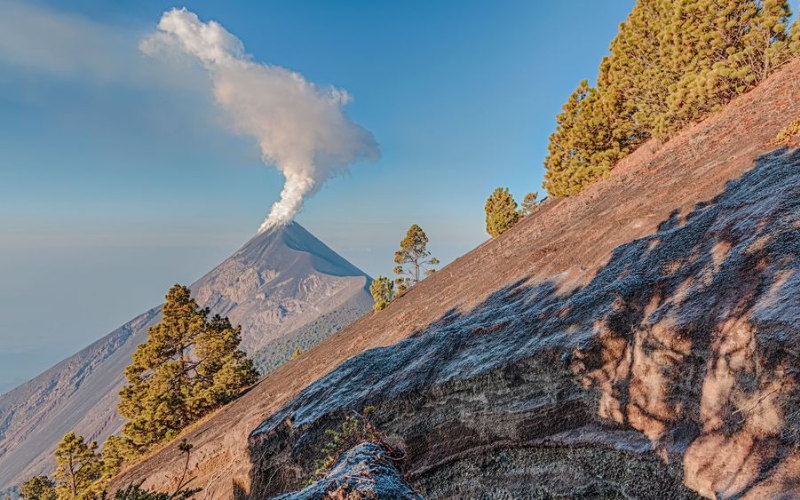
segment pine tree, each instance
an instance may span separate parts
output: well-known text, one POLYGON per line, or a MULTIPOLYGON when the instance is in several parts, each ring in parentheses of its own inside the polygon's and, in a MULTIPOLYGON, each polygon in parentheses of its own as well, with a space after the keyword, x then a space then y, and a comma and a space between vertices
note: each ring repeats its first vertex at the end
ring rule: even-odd
POLYGON ((798 18, 792 25, 789 31, 789 38, 787 41, 785 48, 785 52, 781 54, 781 58, 780 59, 781 63, 795 56, 800 55, 800 18, 798 18))
POLYGON ((517 204, 509 192, 508 188, 502 188, 498 187, 492 193, 487 200, 485 205, 486 221, 486 230, 493 238, 499 236, 512 227, 519 220, 520 214, 517 210, 517 204))
POLYGON ((744 38, 744 46, 743 57, 745 67, 756 74, 755 85, 764 80, 779 67, 792 57, 791 33, 788 22, 791 14, 788 0, 761 0, 756 3, 757 13, 751 26, 744 38))
POLYGON ((107 481, 119 472, 125 460, 132 458, 136 453, 129 439, 121 436, 112 435, 108 437, 103 445, 101 456, 102 472, 102 478, 107 481))
POLYGON ((557 118, 557 130, 550 138, 549 154, 545 161, 546 172, 543 186, 553 196, 567 196, 579 193, 586 185, 608 175, 612 166, 629 152, 631 146, 621 139, 624 135, 624 129, 615 130, 614 125, 620 103, 617 95, 610 95, 603 100, 599 91, 591 87, 585 79, 570 97, 557 118))
POLYGON ((386 308, 393 298, 394 284, 388 277, 380 276, 373 281, 370 287, 370 292, 374 300, 373 310, 377 312, 386 308))
POLYGON ((568 196, 578 193, 590 183, 607 175, 616 163, 651 137, 665 140, 682 128, 719 109, 735 97, 757 85, 788 60, 800 53, 800 29, 797 22, 789 29, 788 24, 790 14, 788 0, 639 0, 610 45, 610 54, 602 61, 596 88, 583 81, 570 97, 558 117, 556 130, 550 137, 544 186, 552 196, 568 196))
POLYGON ((520 212, 522 216, 527 216, 533 213, 538 207, 538 192, 530 192, 525 195, 522 203, 520 212))
POLYGON ((58 445, 55 454, 57 465, 55 476, 56 490, 59 500, 90 498, 97 493, 93 488, 96 482, 102 477, 102 467, 100 458, 96 452, 97 446, 95 442, 87 444, 82 436, 78 436, 73 432, 69 432, 62 439, 58 445))
POLYGON ((791 41, 788 27, 789 7, 787 0, 684 0, 676 3, 664 30, 667 35, 664 42, 671 56, 672 70, 679 76, 666 95, 667 110, 662 120, 668 133, 673 132, 720 108, 736 96, 754 87, 797 52, 791 41))
POLYGON ((672 56, 671 47, 667 42, 669 35, 664 28, 671 17, 677 3, 675 0, 639 0, 625 22, 620 25, 619 32, 610 45, 610 56, 603 58, 597 84, 598 91, 609 101, 614 102, 612 125, 616 139, 621 145, 621 150, 628 151, 636 147, 654 135, 661 136, 661 118, 667 110, 665 97, 669 92, 669 87, 677 81, 681 70, 671 63, 672 56))
POLYGON ((253 364, 238 347, 241 340, 241 327, 233 327, 228 319, 218 316, 208 319, 209 309, 201 309, 191 297, 189 288, 176 284, 167 294, 160 323, 150 328, 147 341, 136 348, 131 365, 126 368, 127 383, 120 393, 119 414, 128 419, 123 428, 123 435, 137 451, 141 451, 163 440, 170 439, 186 426, 212 410, 232 400, 242 388, 256 381, 258 374, 253 364))
POLYGON ((23 499, 28 500, 56 500, 56 494, 55 481, 46 476, 36 476, 23 483, 20 487, 20 494, 23 499))
POLYGON ((400 249, 395 252, 394 261, 396 265, 394 272, 402 277, 395 279, 397 286, 397 295, 414 286, 425 276, 432 274, 436 271, 431 267, 439 264, 438 258, 432 257, 427 248, 428 238, 424 231, 416 224, 412 224, 405 237, 400 243, 400 249))

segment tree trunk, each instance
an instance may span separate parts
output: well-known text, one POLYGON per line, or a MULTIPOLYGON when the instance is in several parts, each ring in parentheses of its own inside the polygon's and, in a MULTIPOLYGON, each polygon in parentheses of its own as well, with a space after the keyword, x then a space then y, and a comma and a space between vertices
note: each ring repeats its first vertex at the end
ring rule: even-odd
POLYGON ((73 498, 77 498, 77 487, 76 483, 74 467, 73 462, 73 457, 71 454, 69 458, 69 464, 68 462, 69 467, 70 485, 73 498))

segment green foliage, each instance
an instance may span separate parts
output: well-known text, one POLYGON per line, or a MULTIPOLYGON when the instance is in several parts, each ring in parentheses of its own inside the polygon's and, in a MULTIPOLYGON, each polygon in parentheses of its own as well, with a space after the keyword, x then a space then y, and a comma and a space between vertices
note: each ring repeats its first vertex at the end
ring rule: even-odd
POLYGON ((717 110, 736 96, 754 87, 800 51, 800 30, 796 24, 788 28, 789 11, 788 0, 639 0, 611 43, 610 54, 602 61, 596 88, 584 81, 569 98, 557 120, 557 130, 551 135, 544 187, 554 196, 568 196, 579 192, 590 183, 605 176, 618 161, 651 137, 666 139, 682 128, 717 110))
POLYGON ((486 221, 486 230, 493 238, 499 236, 512 227, 520 219, 520 214, 517 210, 517 204, 509 192, 508 188, 502 188, 498 187, 492 193, 487 200, 485 205, 486 221))
POLYGON ((322 457, 316 461, 316 470, 306 483, 307 485, 325 476, 343 453, 359 444, 367 442, 381 442, 381 434, 369 418, 376 408, 368 405, 360 414, 347 415, 339 430, 327 429, 325 433, 327 441, 320 451, 322 457))
POLYGON ((565 196, 576 194, 587 185, 596 180, 607 176, 612 166, 630 151, 623 128, 615 128, 619 101, 611 96, 604 99, 598 90, 592 87, 584 79, 570 97, 557 118, 557 129, 551 136, 548 148, 549 154, 545 161, 546 172, 544 186, 550 194, 557 196, 565 196))
MULTIPOLYGON (((21 497, 27 500, 91 500, 108 498, 106 487, 110 478, 119 471, 123 458, 129 456, 130 448, 125 439, 117 436, 111 436, 104 446, 102 454, 96 452, 97 443, 86 444, 83 437, 77 435, 73 432, 69 432, 62 439, 55 452, 57 467, 54 481, 46 476, 35 476, 21 485, 21 497)), ((190 455, 193 445, 182 439, 177 449, 186 456, 183 473, 173 494, 152 492, 141 489, 141 483, 129 485, 126 489, 116 491, 113 498, 117 500, 184 500, 192 497, 201 489, 185 489, 190 455)))
POLYGON ((123 463, 136 455, 136 451, 133 446, 130 440, 121 436, 112 435, 108 437, 103 445, 101 456, 102 470, 102 476, 104 480, 108 480, 120 471, 123 463))
POLYGON ((777 145, 786 143, 800 136, 800 117, 798 117, 780 131, 773 140, 773 143, 777 145))
POLYGON ((57 467, 53 480, 46 476, 36 476, 23 483, 21 490, 23 498, 30 499, 51 500, 93 499, 105 496, 104 487, 110 478, 119 471, 124 458, 130 456, 131 451, 124 439, 117 436, 110 436, 104 445, 102 453, 97 452, 97 444, 93 442, 87 444, 82 436, 69 432, 62 439, 55 452, 57 467))
POLYGON ((693 0, 673 10, 670 26, 670 37, 664 40, 669 44, 676 67, 686 67, 684 71, 677 75, 677 83, 672 86, 666 100, 668 108, 664 133, 669 133, 718 109, 733 98, 758 84, 792 55, 788 29, 789 4, 783 0, 735 0, 693 0), (679 47, 693 47, 688 51, 679 51, 679 47))
POLYGON ((97 495, 96 482, 102 477, 102 465, 100 456, 95 452, 98 445, 94 442, 87 444, 82 436, 78 436, 73 432, 69 432, 62 438, 55 452, 57 467, 54 477, 58 500, 91 498, 97 495))
POLYGON ((55 481, 46 476, 35 476, 22 484, 20 488, 20 494, 23 499, 28 500, 56 500, 56 485, 55 481))
POLYGON ((201 309, 191 297, 189 289, 176 284, 167 294, 161 322, 149 329, 148 340, 136 348, 131 365, 126 368, 127 383, 120 393, 119 414, 128 419, 123 428, 123 437, 135 452, 142 452, 154 444, 173 438, 180 430, 212 410, 234 399, 242 388, 255 382, 258 374, 253 364, 238 347, 241 340, 241 327, 233 327, 228 319, 218 316, 208 319, 209 309, 201 309))
POLYGON ((431 255, 427 248, 428 238, 424 231, 416 224, 412 224, 405 237, 400 243, 400 249, 394 253, 394 261, 396 265, 394 272, 402 277, 395 279, 398 295, 420 282, 423 274, 427 276, 436 271, 428 266, 434 266, 439 264, 439 260, 431 255))
POLYGON ((386 308, 393 298, 394 288, 394 284, 388 277, 380 276, 373 281, 370 287, 370 292, 374 300, 373 310, 377 312, 386 308))

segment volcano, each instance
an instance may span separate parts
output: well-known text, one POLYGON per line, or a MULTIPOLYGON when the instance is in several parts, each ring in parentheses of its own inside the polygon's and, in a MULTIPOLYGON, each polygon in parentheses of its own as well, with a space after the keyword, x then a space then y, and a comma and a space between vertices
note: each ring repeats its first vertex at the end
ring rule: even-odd
MULTIPOLYGON (((294 222, 258 234, 235 253, 191 286, 193 294, 198 303, 242 326, 242 347, 256 363, 263 374, 289 358, 295 349, 304 350, 343 327, 370 310, 372 300, 368 292, 370 278, 315 237, 299 224, 294 222)), ((116 413, 117 394, 124 382, 123 372, 137 346, 146 340, 148 328, 160 320, 159 306, 139 315, 121 327, 33 379, 0 397, 0 490, 9 488, 36 474, 50 473, 54 468, 53 451, 63 435, 73 430, 91 440, 101 441, 121 428, 122 420, 116 413)))

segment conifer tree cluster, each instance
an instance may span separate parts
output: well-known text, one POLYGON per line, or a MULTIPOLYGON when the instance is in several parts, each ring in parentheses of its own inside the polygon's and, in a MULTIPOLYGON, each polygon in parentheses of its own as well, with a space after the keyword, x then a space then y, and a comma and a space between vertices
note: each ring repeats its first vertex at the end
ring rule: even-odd
POLYGON ((393 272, 400 276, 393 281, 389 278, 381 276, 371 282, 370 290, 373 300, 373 311, 378 312, 386 308, 395 298, 414 286, 427 276, 435 273, 434 267, 440 263, 427 248, 429 238, 419 225, 413 223, 400 243, 400 249, 395 251, 394 258, 395 267, 393 272))
POLYGON ((151 492, 141 488, 141 484, 132 484, 123 490, 117 490, 112 497, 107 490, 108 482, 118 471, 122 461, 117 461, 117 451, 109 448, 109 440, 100 453, 96 442, 87 443, 84 438, 71 431, 62 438, 55 452, 57 467, 52 479, 47 476, 34 476, 20 486, 20 495, 25 500, 104 500, 111 498, 118 500, 185 500, 194 496, 200 489, 185 489, 191 446, 184 438, 177 448, 186 455, 184 471, 176 489, 172 494, 151 492))
POLYGON ((520 219, 534 213, 539 206, 538 197, 538 193, 534 192, 527 193, 523 200, 522 204, 519 208, 517 203, 507 188, 498 187, 491 194, 487 200, 485 206, 485 212, 486 216, 485 220, 487 233, 494 238, 499 236, 515 225, 520 219))
MULTIPOLYGON (((159 323, 149 329, 147 341, 138 346, 125 372, 127 383, 120 393, 119 414, 127 419, 120 436, 108 436, 100 454, 97 443, 86 443, 83 437, 70 432, 63 437, 55 452, 57 467, 52 479, 46 476, 35 476, 21 486, 22 497, 31 500, 66 500, 106 498, 104 487, 121 468, 124 461, 140 454, 156 444, 170 439, 187 426, 212 410, 233 400, 244 387, 257 381, 258 373, 253 364, 239 348, 241 337, 241 327, 233 327, 228 318, 217 316, 209 318, 210 310, 198 307, 187 287, 175 285, 168 292, 159 323)), ((142 500, 162 497, 134 487, 117 493, 116 498, 142 500)), ((189 498, 196 490, 181 491, 163 498, 189 498)), ((188 456, 191 446, 183 440, 178 449, 188 456)))
POLYGON ((799 51, 797 22, 790 30, 788 24, 790 13, 788 0, 639 0, 610 45, 610 54, 602 60, 596 87, 584 80, 568 99, 557 119, 557 129, 550 137, 544 186, 552 196, 566 196, 578 193, 588 184, 607 175, 614 164, 650 138, 666 139, 685 126, 717 110, 736 96, 754 87, 799 51))
POLYGON ((101 494, 102 488, 99 482, 110 472, 104 466, 101 454, 97 453, 97 442, 87 443, 82 436, 78 436, 73 432, 69 432, 60 441, 54 453, 56 459, 57 467, 52 479, 46 476, 35 476, 21 485, 20 494, 25 500, 58 500, 89 499, 98 498, 101 494))
POLYGON ((26 500, 56 500, 56 485, 55 481, 46 476, 35 476, 30 479, 21 485, 20 490, 20 497, 26 500))

